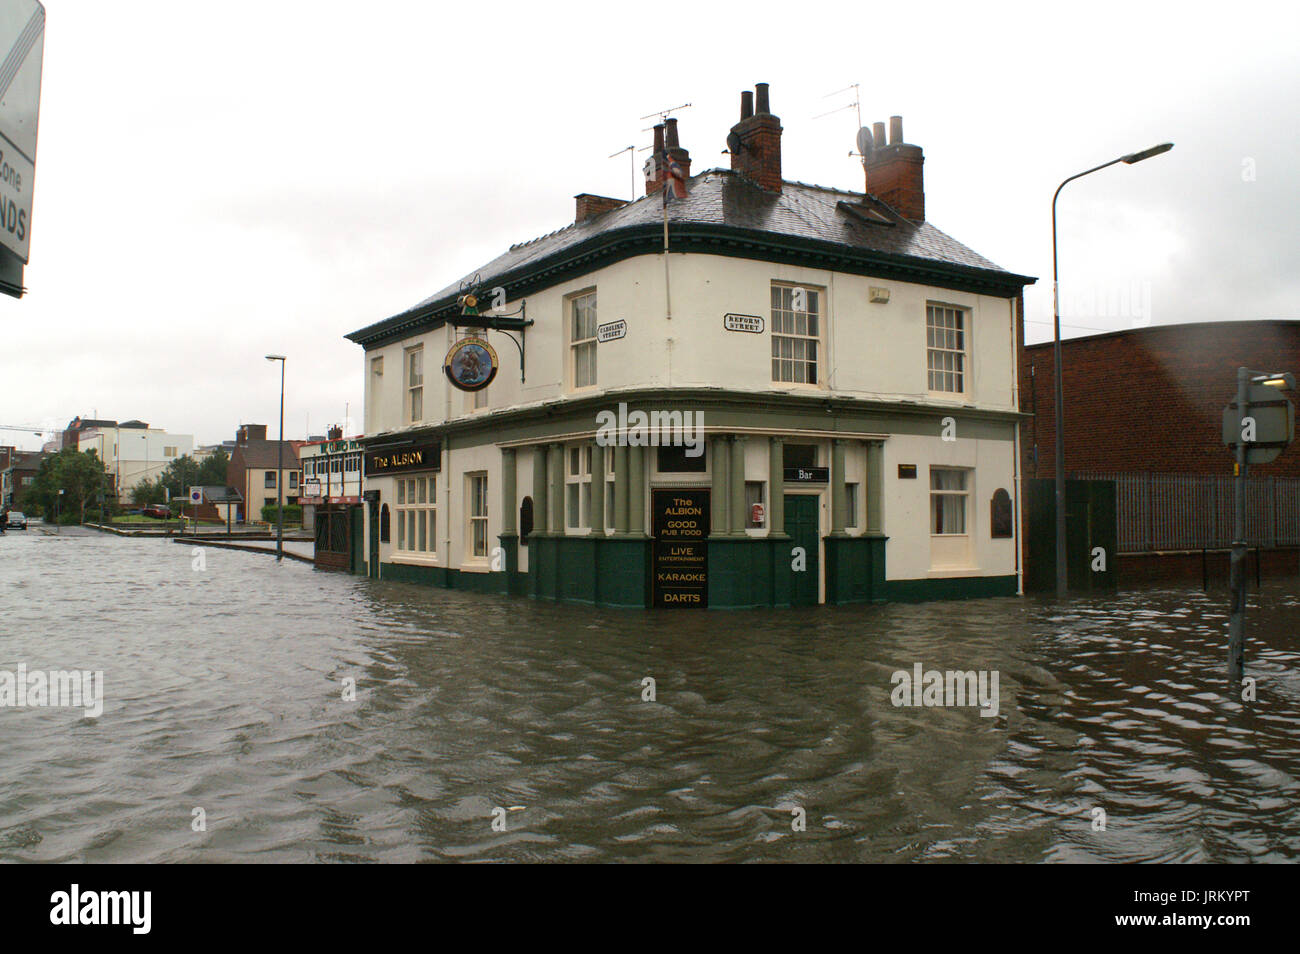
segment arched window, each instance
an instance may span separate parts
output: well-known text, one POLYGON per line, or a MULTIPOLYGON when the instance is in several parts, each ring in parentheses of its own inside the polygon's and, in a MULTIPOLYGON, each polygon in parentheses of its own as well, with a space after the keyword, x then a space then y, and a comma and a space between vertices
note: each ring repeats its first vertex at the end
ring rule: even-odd
POLYGON ((521 504, 519 513, 520 545, 528 546, 528 537, 533 532, 534 522, 533 501, 531 496, 525 496, 521 504))
POLYGON ((389 542, 390 536, 390 514, 388 504, 383 504, 381 509, 380 518, 380 541, 385 543, 389 542))
POLYGON ((991 532, 991 538, 1009 538, 1013 536, 1012 508, 1011 499, 1007 490, 1000 488, 993 493, 990 506, 991 532))

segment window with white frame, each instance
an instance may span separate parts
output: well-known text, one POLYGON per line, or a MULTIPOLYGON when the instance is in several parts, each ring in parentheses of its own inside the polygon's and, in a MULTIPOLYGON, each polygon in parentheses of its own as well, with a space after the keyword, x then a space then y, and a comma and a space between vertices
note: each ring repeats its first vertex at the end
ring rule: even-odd
POLYGON ((930 467, 931 500, 931 535, 963 535, 967 533, 968 482, 969 471, 961 469, 930 467))
POLYGON ((597 293, 593 290, 569 299, 570 319, 569 325, 570 333, 569 338, 572 368, 572 388, 580 388, 596 385, 597 357, 596 327, 597 323, 597 293))
POLYGON ((791 285, 773 282, 771 286, 771 340, 772 382, 817 384, 821 321, 821 290, 807 286, 791 285))
POLYGON ((406 380, 407 395, 406 400, 407 418, 408 422, 420 422, 423 418, 423 349, 421 345, 405 350, 406 380))
POLYGON ((766 514, 762 522, 754 520, 754 505, 765 505, 765 482, 757 481, 746 481, 745 486, 745 525, 746 529, 761 528, 766 525, 766 514))
POLYGON ((933 392, 965 393, 966 354, 966 344, 968 328, 968 310, 959 307, 930 303, 927 306, 927 359, 928 389, 933 392))
POLYGON ((566 526, 571 529, 582 529, 591 527, 591 480, 592 450, 590 445, 572 445, 566 448, 567 461, 566 470, 566 526))
POLYGON ((403 553, 436 555, 437 549, 437 475, 422 475, 414 477, 397 478, 397 500, 395 508, 397 519, 397 550, 403 553))
POLYGON ((469 555, 473 558, 488 558, 488 480, 485 472, 466 474, 467 524, 467 547, 469 555))

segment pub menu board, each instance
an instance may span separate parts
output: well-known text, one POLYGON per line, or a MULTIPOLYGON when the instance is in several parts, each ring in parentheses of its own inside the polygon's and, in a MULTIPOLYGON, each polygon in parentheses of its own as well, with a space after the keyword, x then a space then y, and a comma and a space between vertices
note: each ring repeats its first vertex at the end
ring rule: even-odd
POLYGON ((654 584, 654 606, 708 607, 707 569, 707 537, 710 524, 710 491, 706 489, 673 489, 652 491, 653 529, 654 538, 652 571, 654 584))

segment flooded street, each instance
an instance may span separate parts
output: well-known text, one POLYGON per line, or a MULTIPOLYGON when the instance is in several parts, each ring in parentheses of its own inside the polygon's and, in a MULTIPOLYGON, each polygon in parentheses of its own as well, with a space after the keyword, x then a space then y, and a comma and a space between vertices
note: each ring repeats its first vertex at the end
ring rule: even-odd
POLYGON ((131 540, 38 526, 0 536, 0 668, 103 670, 105 703, 98 720, 70 708, 0 708, 0 860, 49 862, 545 860, 816 861, 1294 861, 1300 858, 1300 602, 1295 581, 1274 581, 1250 596, 1246 664, 1260 697, 1249 705, 1225 698, 1226 592, 1148 589, 1056 607, 1035 598, 759 612, 611 611, 371 581, 251 553, 206 548, 198 570, 190 547, 167 540, 131 540), (892 674, 932 668, 999 672, 998 715, 983 718, 978 708, 894 707, 892 674), (806 812, 806 831, 792 831, 793 808, 806 812), (654 680, 655 701, 643 701, 646 677, 654 680), (199 808, 207 830, 191 830, 199 808))

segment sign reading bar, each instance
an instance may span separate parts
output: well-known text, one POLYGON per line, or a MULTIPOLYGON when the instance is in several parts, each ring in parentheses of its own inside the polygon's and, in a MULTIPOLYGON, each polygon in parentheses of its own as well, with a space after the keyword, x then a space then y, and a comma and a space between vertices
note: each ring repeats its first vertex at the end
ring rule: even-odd
POLYGON ((652 568, 654 606, 708 606, 707 536, 710 523, 710 491, 706 489, 653 490, 652 501, 654 542, 652 568))
POLYGON ((367 452, 364 456, 366 477, 375 476, 414 470, 440 470, 441 454, 440 443, 436 441, 428 443, 367 452))
POLYGON ((754 333, 763 333, 765 325, 764 320, 761 316, 757 316, 729 313, 724 315, 724 328, 730 331, 754 333))
POLYGON ((626 321, 622 319, 618 320, 598 325, 596 331, 596 335, 598 343, 602 343, 626 337, 627 327, 626 321))
POLYGON ((798 483, 825 483, 829 481, 829 467, 785 467, 784 472, 784 481, 798 483))

